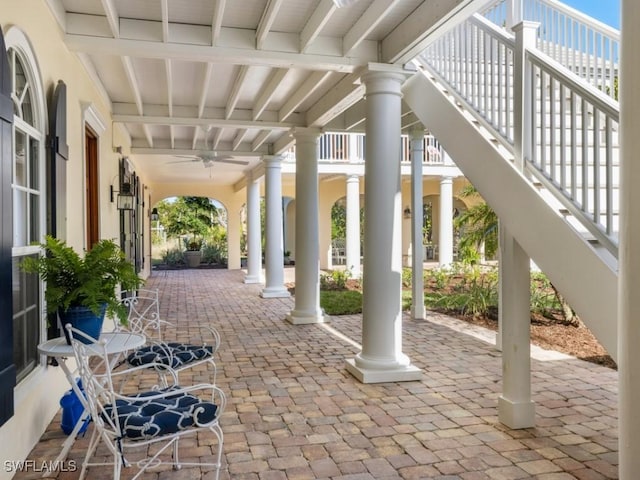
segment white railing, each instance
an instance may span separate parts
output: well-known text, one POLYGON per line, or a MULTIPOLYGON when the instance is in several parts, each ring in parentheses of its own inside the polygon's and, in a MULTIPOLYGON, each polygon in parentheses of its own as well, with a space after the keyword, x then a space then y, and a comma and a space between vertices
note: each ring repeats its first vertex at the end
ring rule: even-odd
MULTIPOLYGON (((365 135, 358 133, 324 133, 319 140, 319 160, 323 162, 338 163, 356 163, 365 161, 365 135)), ((441 145, 433 135, 428 134, 424 136, 423 145, 423 164, 436 165, 443 164, 446 155, 441 145)), ((401 162, 405 163, 411 161, 410 155, 411 149, 410 140, 408 135, 403 134, 401 137, 401 162)), ((289 162, 295 162, 295 146, 291 146, 284 155, 284 161, 289 162)))
POLYGON ((619 205, 617 196, 618 170, 618 155, 619 105, 600 91, 583 83, 561 65, 540 52, 529 50, 526 55, 526 59, 532 93, 529 110, 532 116, 531 141, 531 157, 526 159, 541 181, 558 189, 570 201, 567 205, 573 215, 585 219, 584 226, 613 253, 617 248, 617 227, 616 219, 619 205))
MULTIPOLYGON (((422 150, 423 154, 422 163, 430 165, 440 165, 445 163, 444 159, 446 156, 442 146, 433 135, 428 134, 424 136, 422 150)), ((402 163, 411 163, 411 141, 409 135, 401 135, 401 149, 402 147, 401 160, 402 163)))
POLYGON ((524 125, 522 148, 523 167, 547 187, 564 206, 600 243, 617 257, 617 223, 618 206, 617 183, 618 167, 617 163, 619 108, 617 102, 575 75, 561 64, 535 48, 526 48, 523 85, 515 85, 513 61, 517 55, 515 38, 478 14, 437 39, 416 61, 440 82, 445 83, 458 102, 465 104, 483 126, 493 132, 494 136, 505 148, 514 153, 514 128, 524 125), (515 118, 517 104, 523 105, 522 118, 515 118), (531 92, 519 103, 516 97, 517 92, 531 92))
MULTIPOLYGON (((513 10, 522 9, 522 19, 541 23, 537 35, 537 48, 556 60, 597 88, 617 99, 618 81, 618 67, 620 51, 620 32, 613 28, 587 15, 556 0, 499 0, 482 14, 496 25, 506 27, 514 21, 513 10)), ((613 4, 610 8, 617 8, 613 4)))
POLYGON ((319 158, 321 161, 344 162, 356 162, 364 160, 364 151, 365 139, 363 134, 339 133, 326 133, 319 138, 320 153, 319 158))
POLYGON ((513 89, 513 55, 515 44, 513 37, 481 16, 474 16, 464 23, 459 25, 437 40, 421 55, 422 60, 432 67, 443 80, 447 83, 489 123, 497 133, 511 145, 513 141, 513 112, 514 108, 513 89))

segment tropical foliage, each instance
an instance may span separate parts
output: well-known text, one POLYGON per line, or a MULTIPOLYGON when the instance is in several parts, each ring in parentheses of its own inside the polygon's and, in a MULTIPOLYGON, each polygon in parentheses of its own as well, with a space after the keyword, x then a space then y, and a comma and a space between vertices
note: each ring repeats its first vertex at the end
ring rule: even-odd
MULTIPOLYGON (((492 258, 496 255, 498 248, 498 218, 495 212, 484 202, 480 202, 466 209, 455 218, 454 225, 460 232, 460 240, 458 244, 458 256, 461 261, 468 263, 477 263, 479 259, 478 251, 484 245, 485 257, 492 258)), ((471 185, 469 185, 461 191, 460 195, 462 198, 469 197, 479 197, 477 190, 471 185)))
POLYGON ((43 255, 36 257, 26 257, 21 264, 21 268, 28 273, 38 273, 41 279, 46 282, 45 298, 48 312, 67 311, 70 307, 83 306, 92 310, 97 316, 105 303, 107 314, 111 316, 117 315, 122 321, 126 321, 126 310, 120 302, 116 292, 118 285, 123 290, 134 290, 143 284, 143 280, 139 278, 132 263, 126 260, 124 253, 114 241, 104 239, 97 242, 82 257, 62 240, 47 235, 44 243, 40 245, 43 250, 43 255))
POLYGON ((186 196, 160 201, 156 206, 159 216, 158 222, 161 226, 169 239, 179 239, 181 247, 177 252, 170 248, 163 255, 164 263, 173 266, 183 265, 182 251, 187 250, 196 251, 200 250, 203 254, 202 263, 227 263, 227 219, 225 210, 217 207, 211 199, 203 197, 186 196))

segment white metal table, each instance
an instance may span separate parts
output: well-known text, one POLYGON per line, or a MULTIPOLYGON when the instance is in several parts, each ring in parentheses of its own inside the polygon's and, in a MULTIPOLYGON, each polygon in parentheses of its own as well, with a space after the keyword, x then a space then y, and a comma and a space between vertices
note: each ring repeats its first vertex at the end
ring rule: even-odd
MULTIPOLYGON (((49 340, 37 346, 39 353, 56 359, 63 371, 74 392, 82 403, 84 408, 84 412, 63 444, 62 450, 56 459, 56 462, 61 462, 65 460, 70 450, 83 423, 83 419, 88 412, 87 406, 83 395, 76 384, 73 373, 66 363, 66 359, 74 357, 73 347, 67 343, 65 336, 49 340)), ((127 332, 107 332, 100 335, 100 345, 96 345, 95 353, 98 354, 102 353, 103 343, 107 354, 114 355, 113 362, 115 363, 121 353, 138 348, 144 345, 146 340, 145 335, 127 332)), ((91 344, 87 345, 89 352, 92 348, 91 344)))

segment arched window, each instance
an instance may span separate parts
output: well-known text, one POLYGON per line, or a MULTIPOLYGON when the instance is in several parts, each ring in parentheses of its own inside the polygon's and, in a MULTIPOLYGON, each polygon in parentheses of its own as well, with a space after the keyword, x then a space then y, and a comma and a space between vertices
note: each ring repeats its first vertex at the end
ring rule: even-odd
POLYGON ((13 203, 13 246, 12 250, 13 284, 13 356, 18 383, 38 366, 37 344, 41 342, 44 332, 44 320, 41 282, 37 275, 23 273, 18 266, 25 257, 39 255, 39 248, 31 245, 42 240, 45 227, 45 176, 44 161, 45 123, 44 94, 35 57, 27 39, 18 28, 12 27, 5 37, 12 87, 11 96, 14 108, 12 197, 13 203))

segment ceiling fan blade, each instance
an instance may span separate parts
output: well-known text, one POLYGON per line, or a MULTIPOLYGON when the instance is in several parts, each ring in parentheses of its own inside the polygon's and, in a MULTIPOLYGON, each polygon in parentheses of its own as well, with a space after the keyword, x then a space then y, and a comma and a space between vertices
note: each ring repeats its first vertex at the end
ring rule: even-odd
POLYGON ((197 162, 201 160, 197 158, 194 158, 190 160, 183 160, 167 162, 166 164, 175 164, 188 163, 197 162))
POLYGON ((249 163, 248 161, 242 160, 236 160, 231 157, 213 157, 212 161, 220 163, 224 163, 242 165, 248 165, 249 163))

